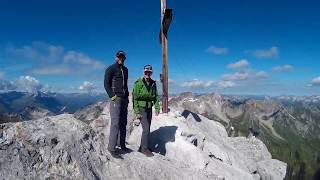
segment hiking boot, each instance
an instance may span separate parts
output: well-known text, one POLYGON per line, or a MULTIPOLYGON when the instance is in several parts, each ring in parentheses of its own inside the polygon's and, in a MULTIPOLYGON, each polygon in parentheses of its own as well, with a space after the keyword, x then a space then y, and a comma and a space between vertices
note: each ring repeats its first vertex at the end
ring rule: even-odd
POLYGON ((151 157, 155 155, 148 149, 140 148, 139 148, 139 152, 140 152, 148 157, 151 157))
POLYGON ((127 146, 122 146, 121 149, 121 151, 125 153, 129 153, 133 152, 133 150, 129 148, 125 147, 127 146))
POLYGON ((118 152, 114 151, 109 151, 112 157, 116 159, 123 159, 123 158, 118 152))

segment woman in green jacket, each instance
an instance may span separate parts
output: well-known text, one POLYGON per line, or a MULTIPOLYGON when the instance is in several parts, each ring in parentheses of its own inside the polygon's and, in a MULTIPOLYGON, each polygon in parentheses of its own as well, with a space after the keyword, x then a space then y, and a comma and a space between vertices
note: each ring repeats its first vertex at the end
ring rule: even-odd
POLYGON ((149 157, 153 156, 153 153, 149 150, 148 143, 149 136, 150 132, 150 128, 152 116, 152 108, 154 105, 155 109, 155 113, 156 117, 159 113, 160 111, 159 96, 158 98, 157 86, 155 81, 151 79, 152 71, 152 66, 147 64, 144 68, 144 76, 140 78, 135 82, 133 92, 133 106, 136 116, 141 122, 143 130, 141 140, 139 151, 149 157))

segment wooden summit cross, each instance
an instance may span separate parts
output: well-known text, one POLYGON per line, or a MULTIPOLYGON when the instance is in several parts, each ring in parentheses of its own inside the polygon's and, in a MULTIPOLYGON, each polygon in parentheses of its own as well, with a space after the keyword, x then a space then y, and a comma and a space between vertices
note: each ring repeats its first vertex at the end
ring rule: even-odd
POLYGON ((163 96, 162 97, 162 109, 163 113, 168 113, 168 94, 169 96, 168 89, 168 65, 167 60, 168 62, 167 53, 167 33, 172 20, 172 9, 167 9, 166 6, 166 0, 161 0, 161 28, 159 38, 160 36, 160 42, 162 45, 162 74, 160 74, 160 78, 162 83, 163 96))

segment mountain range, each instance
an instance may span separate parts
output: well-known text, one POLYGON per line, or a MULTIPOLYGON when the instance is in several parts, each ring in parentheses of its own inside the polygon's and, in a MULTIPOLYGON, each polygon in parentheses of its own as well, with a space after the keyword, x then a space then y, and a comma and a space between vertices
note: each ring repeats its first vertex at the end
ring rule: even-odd
MULTIPOLYGON (((320 96, 279 96, 275 97, 265 96, 250 96, 222 95, 217 93, 205 94, 194 94, 189 92, 176 95, 169 100, 170 108, 182 116, 186 118, 191 115, 195 121, 200 122, 204 117, 209 120, 219 122, 224 126, 229 137, 245 137, 249 138, 254 137, 262 141, 266 146, 273 157, 287 163, 285 179, 312 179, 312 177, 319 167, 320 163, 320 96)), ((0 123, 16 122, 54 117, 59 114, 72 113, 75 119, 79 120, 89 125, 98 122, 102 119, 109 119, 108 114, 108 103, 104 94, 95 95, 89 94, 69 94, 47 93, 38 93, 34 94, 17 92, 0 93, 0 123)), ((129 121, 134 118, 130 104, 129 106, 129 121)), ((191 135, 188 139, 194 143, 198 144, 200 140, 194 140, 191 135)), ((129 129, 130 134, 133 128, 129 129)))
POLYGON ((225 127, 220 123, 209 119, 201 115, 185 110, 181 111, 173 109, 167 114, 162 114, 153 117, 150 136, 150 148, 156 156, 150 158, 138 152, 142 131, 142 127, 133 124, 134 118, 131 101, 129 107, 126 144, 134 151, 130 153, 123 153, 124 160, 113 159, 106 147, 110 127, 109 102, 101 102, 81 108, 73 114, 67 113, 20 122, 14 122, 0 124, 0 179, 87 179, 92 180, 103 179, 125 179, 136 180, 147 179, 160 180, 167 179, 178 180, 182 179, 191 180, 257 180, 284 179, 286 172, 286 163, 273 158, 264 143, 253 136, 249 138, 243 137, 229 137, 225 127))
POLYGON ((72 113, 76 111, 82 107, 101 101, 105 101, 107 98, 106 94, 103 93, 99 94, 77 93, 73 93, 65 94, 61 93, 43 92, 30 93, 24 92, 11 91, 7 92, 0 93, 0 122, 9 121, 19 121, 26 120, 35 119, 49 115, 55 115, 67 112, 72 113))
POLYGON ((195 95, 191 93, 184 93, 170 99, 170 104, 172 108, 185 109, 202 115, 208 118, 222 123, 227 129, 229 136, 235 137, 242 136, 255 136, 264 142, 274 157, 288 163, 286 179, 311 179, 313 175, 320 166, 320 96, 281 96, 277 97, 261 96, 241 96, 221 95, 216 93, 200 95, 195 95))

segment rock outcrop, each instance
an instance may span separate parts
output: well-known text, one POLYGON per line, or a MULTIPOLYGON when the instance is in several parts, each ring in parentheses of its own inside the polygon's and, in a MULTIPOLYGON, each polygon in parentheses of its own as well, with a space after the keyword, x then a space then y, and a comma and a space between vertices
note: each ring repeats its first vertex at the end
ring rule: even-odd
MULTIPOLYGON (((202 179, 231 179, 247 180, 260 179, 283 179, 286 172, 286 164, 272 158, 265 145, 259 140, 253 137, 249 139, 242 137, 233 138, 228 136, 224 127, 219 123, 188 111, 181 112, 173 111, 167 115, 161 114, 153 118, 150 137, 150 147, 156 153, 154 157, 148 158, 137 152, 140 141, 141 127, 133 126, 129 115, 127 143, 129 147, 133 149, 132 153, 124 154, 124 160, 113 159, 106 150, 107 138, 109 131, 110 119, 107 106, 99 116, 92 112, 85 112, 94 118, 89 121, 75 119, 84 115, 75 116, 71 114, 64 114, 29 121, 0 124, 0 179, 156 179, 202 179)), ((98 112, 100 108, 92 108, 98 112)))

